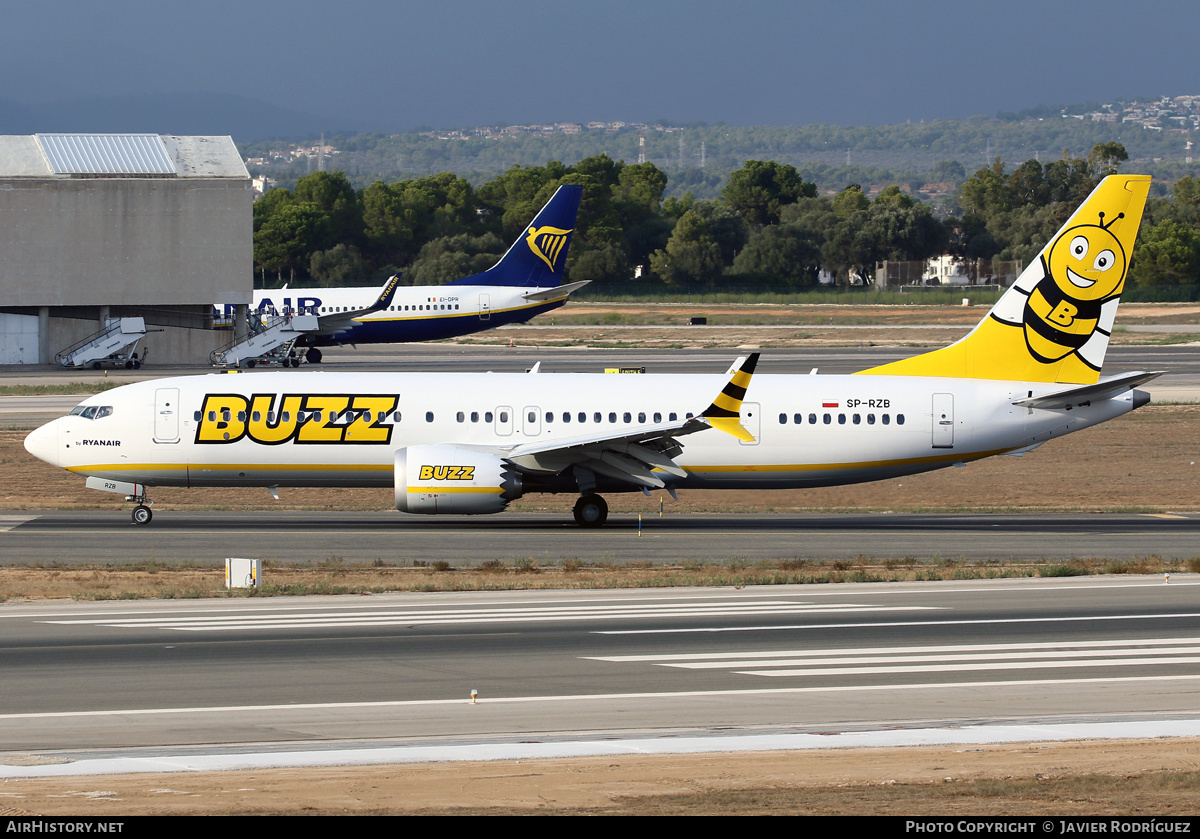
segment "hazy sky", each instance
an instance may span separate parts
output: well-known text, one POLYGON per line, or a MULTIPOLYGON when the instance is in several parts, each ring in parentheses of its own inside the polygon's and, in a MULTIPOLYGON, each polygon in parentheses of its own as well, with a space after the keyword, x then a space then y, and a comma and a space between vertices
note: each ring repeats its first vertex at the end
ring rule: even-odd
POLYGON ((765 0, 592 0, 588 3, 490 0, 439 0, 428 2, 314 2, 310 0, 205 0, 201 2, 44 0, 5 4, 0 99, 30 106, 104 96, 192 93, 236 94, 329 119, 331 129, 398 130, 420 125, 450 127, 497 123, 606 120, 795 125, 813 123, 874 124, 987 114, 1047 103, 1200 93, 1200 4, 1196 0, 953 2, 813 2, 765 0))

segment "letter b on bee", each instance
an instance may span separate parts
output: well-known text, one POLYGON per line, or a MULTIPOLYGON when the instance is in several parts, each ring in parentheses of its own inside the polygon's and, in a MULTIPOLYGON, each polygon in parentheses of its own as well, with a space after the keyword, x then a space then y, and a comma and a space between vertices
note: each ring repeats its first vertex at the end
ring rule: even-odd
POLYGON ((1078 307, 1065 300, 1061 300, 1053 309, 1047 317, 1047 319, 1063 327, 1070 327, 1074 321, 1078 311, 1078 307))

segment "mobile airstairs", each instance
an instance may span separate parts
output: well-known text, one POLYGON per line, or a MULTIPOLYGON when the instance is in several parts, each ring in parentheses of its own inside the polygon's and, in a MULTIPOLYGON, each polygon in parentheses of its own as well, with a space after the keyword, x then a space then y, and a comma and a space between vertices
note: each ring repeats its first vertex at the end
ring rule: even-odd
POLYGON ((143 317, 108 318, 105 328, 85 338, 56 354, 55 359, 61 366, 78 368, 87 367, 98 369, 105 365, 122 366, 128 369, 139 369, 145 358, 145 352, 139 357, 137 347, 142 338, 150 331, 163 330, 147 330, 143 317))
POLYGON ((295 343, 303 334, 318 330, 318 317, 311 315, 300 315, 284 314, 263 321, 256 314, 250 317, 250 334, 210 353, 210 361, 214 366, 235 367, 245 366, 252 368, 259 364, 277 363, 283 366, 299 367, 300 357, 292 352, 295 343))

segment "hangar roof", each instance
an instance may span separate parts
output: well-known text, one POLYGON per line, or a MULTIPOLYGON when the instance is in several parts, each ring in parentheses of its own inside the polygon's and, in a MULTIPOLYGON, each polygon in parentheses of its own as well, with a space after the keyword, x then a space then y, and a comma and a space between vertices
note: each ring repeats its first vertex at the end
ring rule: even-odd
POLYGON ((0 178, 128 178, 132 177, 189 178, 250 178, 231 136, 187 136, 144 134, 38 134, 34 135, 0 135, 0 178))

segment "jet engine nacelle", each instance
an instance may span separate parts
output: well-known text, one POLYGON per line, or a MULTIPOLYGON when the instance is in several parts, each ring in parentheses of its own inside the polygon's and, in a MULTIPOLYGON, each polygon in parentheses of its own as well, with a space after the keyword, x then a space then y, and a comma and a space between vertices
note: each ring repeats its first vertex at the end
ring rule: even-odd
POLYGON ((449 445, 428 445, 402 448, 396 451, 394 469, 395 507, 402 512, 422 514, 489 514, 503 511, 509 503, 524 494, 521 476, 498 456, 449 445))

